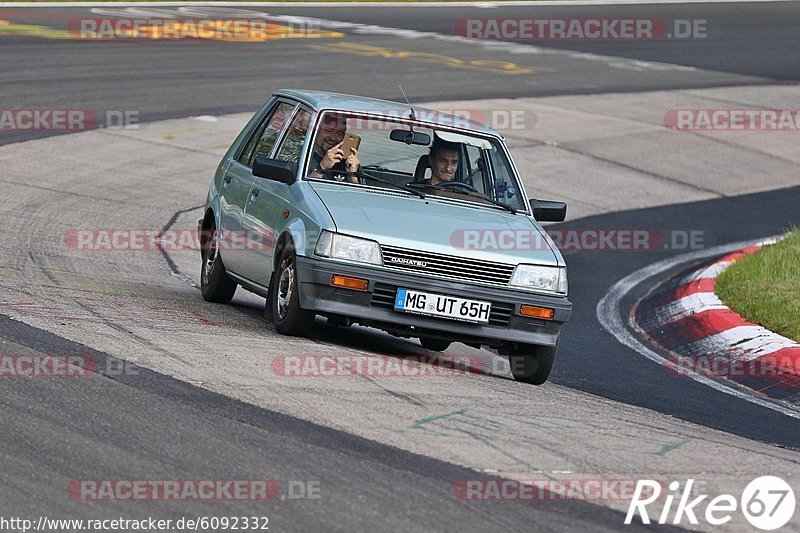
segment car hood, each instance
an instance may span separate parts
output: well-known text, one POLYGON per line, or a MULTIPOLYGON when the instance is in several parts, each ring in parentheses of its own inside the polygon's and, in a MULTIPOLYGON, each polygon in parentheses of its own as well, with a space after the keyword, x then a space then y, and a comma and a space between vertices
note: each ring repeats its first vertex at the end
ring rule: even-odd
POLYGON ((399 191, 360 188, 312 181, 312 186, 331 214, 338 232, 375 240, 382 244, 454 256, 468 256, 475 259, 512 264, 527 263, 547 265, 559 265, 560 254, 553 251, 552 242, 528 216, 489 207, 479 207, 429 195, 425 200, 399 191))

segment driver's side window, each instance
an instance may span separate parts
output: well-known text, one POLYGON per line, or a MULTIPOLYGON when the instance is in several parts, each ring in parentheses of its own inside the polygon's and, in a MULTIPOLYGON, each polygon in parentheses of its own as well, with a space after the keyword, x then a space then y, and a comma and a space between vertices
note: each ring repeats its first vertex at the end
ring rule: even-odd
POLYGON ((510 174, 511 169, 504 156, 495 149, 485 152, 490 160, 493 171, 493 181, 490 188, 494 190, 495 199, 512 205, 519 205, 519 208, 526 209, 521 203, 514 185, 517 181, 510 174))

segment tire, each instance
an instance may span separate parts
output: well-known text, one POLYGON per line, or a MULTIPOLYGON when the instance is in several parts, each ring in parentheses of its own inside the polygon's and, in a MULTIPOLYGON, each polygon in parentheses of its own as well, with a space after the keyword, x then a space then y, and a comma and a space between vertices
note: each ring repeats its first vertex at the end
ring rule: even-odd
POLYGON ((315 313, 301 308, 299 300, 299 283, 297 275, 296 258, 294 250, 287 246, 282 253, 272 282, 270 304, 272 311, 272 317, 276 330, 283 335, 292 336, 306 336, 312 327, 315 319, 315 313))
POLYGON ((225 268, 219 253, 219 247, 218 234, 214 225, 208 228, 209 234, 203 243, 201 250, 201 291, 203 298, 207 301, 217 303, 230 303, 238 284, 227 276, 225 268))
POLYGON ((420 337, 420 342, 423 347, 429 350, 441 352, 446 350, 451 344, 451 341, 427 337, 420 337))
POLYGON ((528 344, 519 344, 509 355, 509 361, 512 374, 517 381, 537 385, 541 385, 546 382, 551 372, 555 359, 558 346, 544 346, 528 344))

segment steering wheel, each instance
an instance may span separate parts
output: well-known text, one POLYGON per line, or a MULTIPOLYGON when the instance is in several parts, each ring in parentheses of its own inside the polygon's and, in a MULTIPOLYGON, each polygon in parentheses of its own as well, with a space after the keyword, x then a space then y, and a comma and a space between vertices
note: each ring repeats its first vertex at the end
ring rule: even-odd
POLYGON ((442 182, 434 186, 441 189, 459 189, 466 190, 470 192, 479 192, 476 188, 471 185, 467 183, 461 182, 447 181, 449 182, 442 182))

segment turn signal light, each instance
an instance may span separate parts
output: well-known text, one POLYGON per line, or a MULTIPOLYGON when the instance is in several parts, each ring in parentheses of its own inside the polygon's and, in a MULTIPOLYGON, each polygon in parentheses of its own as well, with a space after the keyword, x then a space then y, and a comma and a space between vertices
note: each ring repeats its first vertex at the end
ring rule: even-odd
POLYGON ((368 281, 361 279, 338 275, 334 275, 332 278, 331 285, 341 287, 358 290, 366 291, 368 287, 368 281))
POLYGON ((554 311, 553 309, 527 305, 521 305, 520 310, 520 315, 525 316, 539 318, 548 320, 553 319, 554 315, 554 311))

